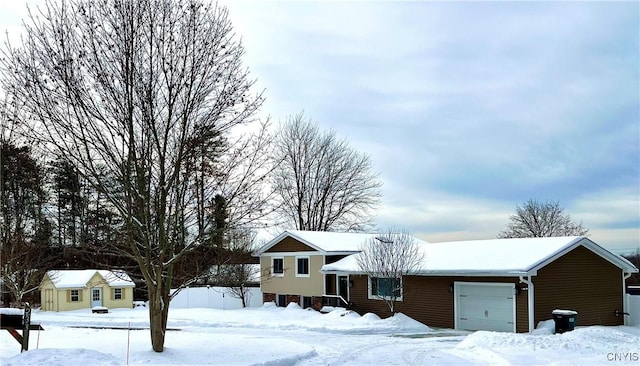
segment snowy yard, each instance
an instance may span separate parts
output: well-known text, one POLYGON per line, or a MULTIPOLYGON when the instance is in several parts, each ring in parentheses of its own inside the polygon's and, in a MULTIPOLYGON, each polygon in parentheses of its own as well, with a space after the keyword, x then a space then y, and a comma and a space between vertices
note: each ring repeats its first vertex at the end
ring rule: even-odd
POLYGON ((640 350, 640 327, 585 327, 560 335, 549 334, 550 322, 533 334, 518 334, 487 332, 464 333, 431 329, 400 314, 392 318, 382 320, 372 314, 362 316, 339 309, 326 315, 292 306, 285 308, 266 307, 236 310, 194 309, 171 309, 164 353, 151 351, 146 308, 115 309, 106 314, 92 314, 90 309, 58 313, 33 311, 32 321, 41 323, 46 330, 40 332, 32 331, 30 339, 30 351, 20 354, 18 344, 5 330, 0 337, 0 365, 122 365, 127 363, 127 341, 130 336, 129 364, 138 365, 344 365, 455 365, 465 364, 484 365, 540 365, 545 364, 570 365, 620 364, 638 365, 640 350))

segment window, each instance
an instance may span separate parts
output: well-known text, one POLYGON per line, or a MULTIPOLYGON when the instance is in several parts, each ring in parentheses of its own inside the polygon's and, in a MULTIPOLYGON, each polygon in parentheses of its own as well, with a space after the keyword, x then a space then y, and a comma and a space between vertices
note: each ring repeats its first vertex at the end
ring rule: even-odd
POLYGON ((122 289, 120 288, 115 288, 114 291, 114 300, 122 300, 122 289))
POLYGON ((399 300, 402 295, 401 288, 402 284, 400 279, 396 278, 384 278, 370 277, 370 297, 377 298, 391 298, 392 296, 399 300))
POLYGON ((70 290, 70 301, 73 302, 79 302, 79 290, 70 290))
POLYGON ((285 307, 287 305, 286 302, 286 295, 285 295, 281 294, 283 295, 278 295, 278 301, 277 306, 281 307, 285 307))
POLYGON ((309 277, 309 259, 308 255, 303 257, 296 257, 296 277, 309 277))
POLYGON ((101 294, 101 290, 99 289, 92 289, 92 301, 99 301, 101 300, 100 296, 101 294))
POLYGON ((303 309, 309 308, 312 307, 312 297, 306 296, 301 296, 302 300, 303 309))
POLYGON ((284 274, 284 258, 280 257, 272 257, 272 274, 278 276, 283 276, 284 274))

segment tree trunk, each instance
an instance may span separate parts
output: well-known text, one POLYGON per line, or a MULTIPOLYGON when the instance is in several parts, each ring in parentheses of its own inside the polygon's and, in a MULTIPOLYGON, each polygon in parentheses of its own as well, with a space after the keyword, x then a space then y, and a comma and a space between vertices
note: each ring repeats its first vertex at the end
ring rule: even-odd
POLYGON ((167 291, 161 287, 158 287, 149 291, 149 306, 150 328, 152 347, 155 352, 163 352, 168 315, 169 305, 169 300, 168 291, 167 291), (168 292, 165 296, 164 292, 168 292))

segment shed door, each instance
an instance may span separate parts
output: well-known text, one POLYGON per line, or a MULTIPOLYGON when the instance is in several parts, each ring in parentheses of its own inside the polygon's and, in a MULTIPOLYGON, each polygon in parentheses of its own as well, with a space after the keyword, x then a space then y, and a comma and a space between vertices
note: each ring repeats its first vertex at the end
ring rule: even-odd
POLYGON ((503 283, 471 283, 455 282, 455 325, 456 329, 498 331, 515 332, 515 285, 511 283, 507 284, 503 283))
POLYGON ((53 289, 46 289, 44 290, 44 294, 43 309, 46 311, 52 311, 54 310, 53 303, 53 289))
POLYGON ((91 307, 102 306, 102 288, 96 287, 98 288, 92 288, 91 291, 91 307))

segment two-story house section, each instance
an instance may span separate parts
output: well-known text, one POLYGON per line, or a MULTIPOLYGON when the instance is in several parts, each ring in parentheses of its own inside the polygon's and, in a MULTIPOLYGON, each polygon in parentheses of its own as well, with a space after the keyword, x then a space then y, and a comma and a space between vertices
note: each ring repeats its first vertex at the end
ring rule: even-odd
POLYGON ((285 306, 291 302, 295 302, 304 308, 312 307, 319 311, 324 305, 339 306, 346 306, 349 288, 348 275, 339 273, 325 274, 319 273, 323 265, 333 263, 349 255, 359 252, 362 245, 375 238, 378 234, 286 230, 253 253, 260 257, 261 279, 261 289, 263 293, 263 301, 268 302, 274 301, 279 306, 285 306))

